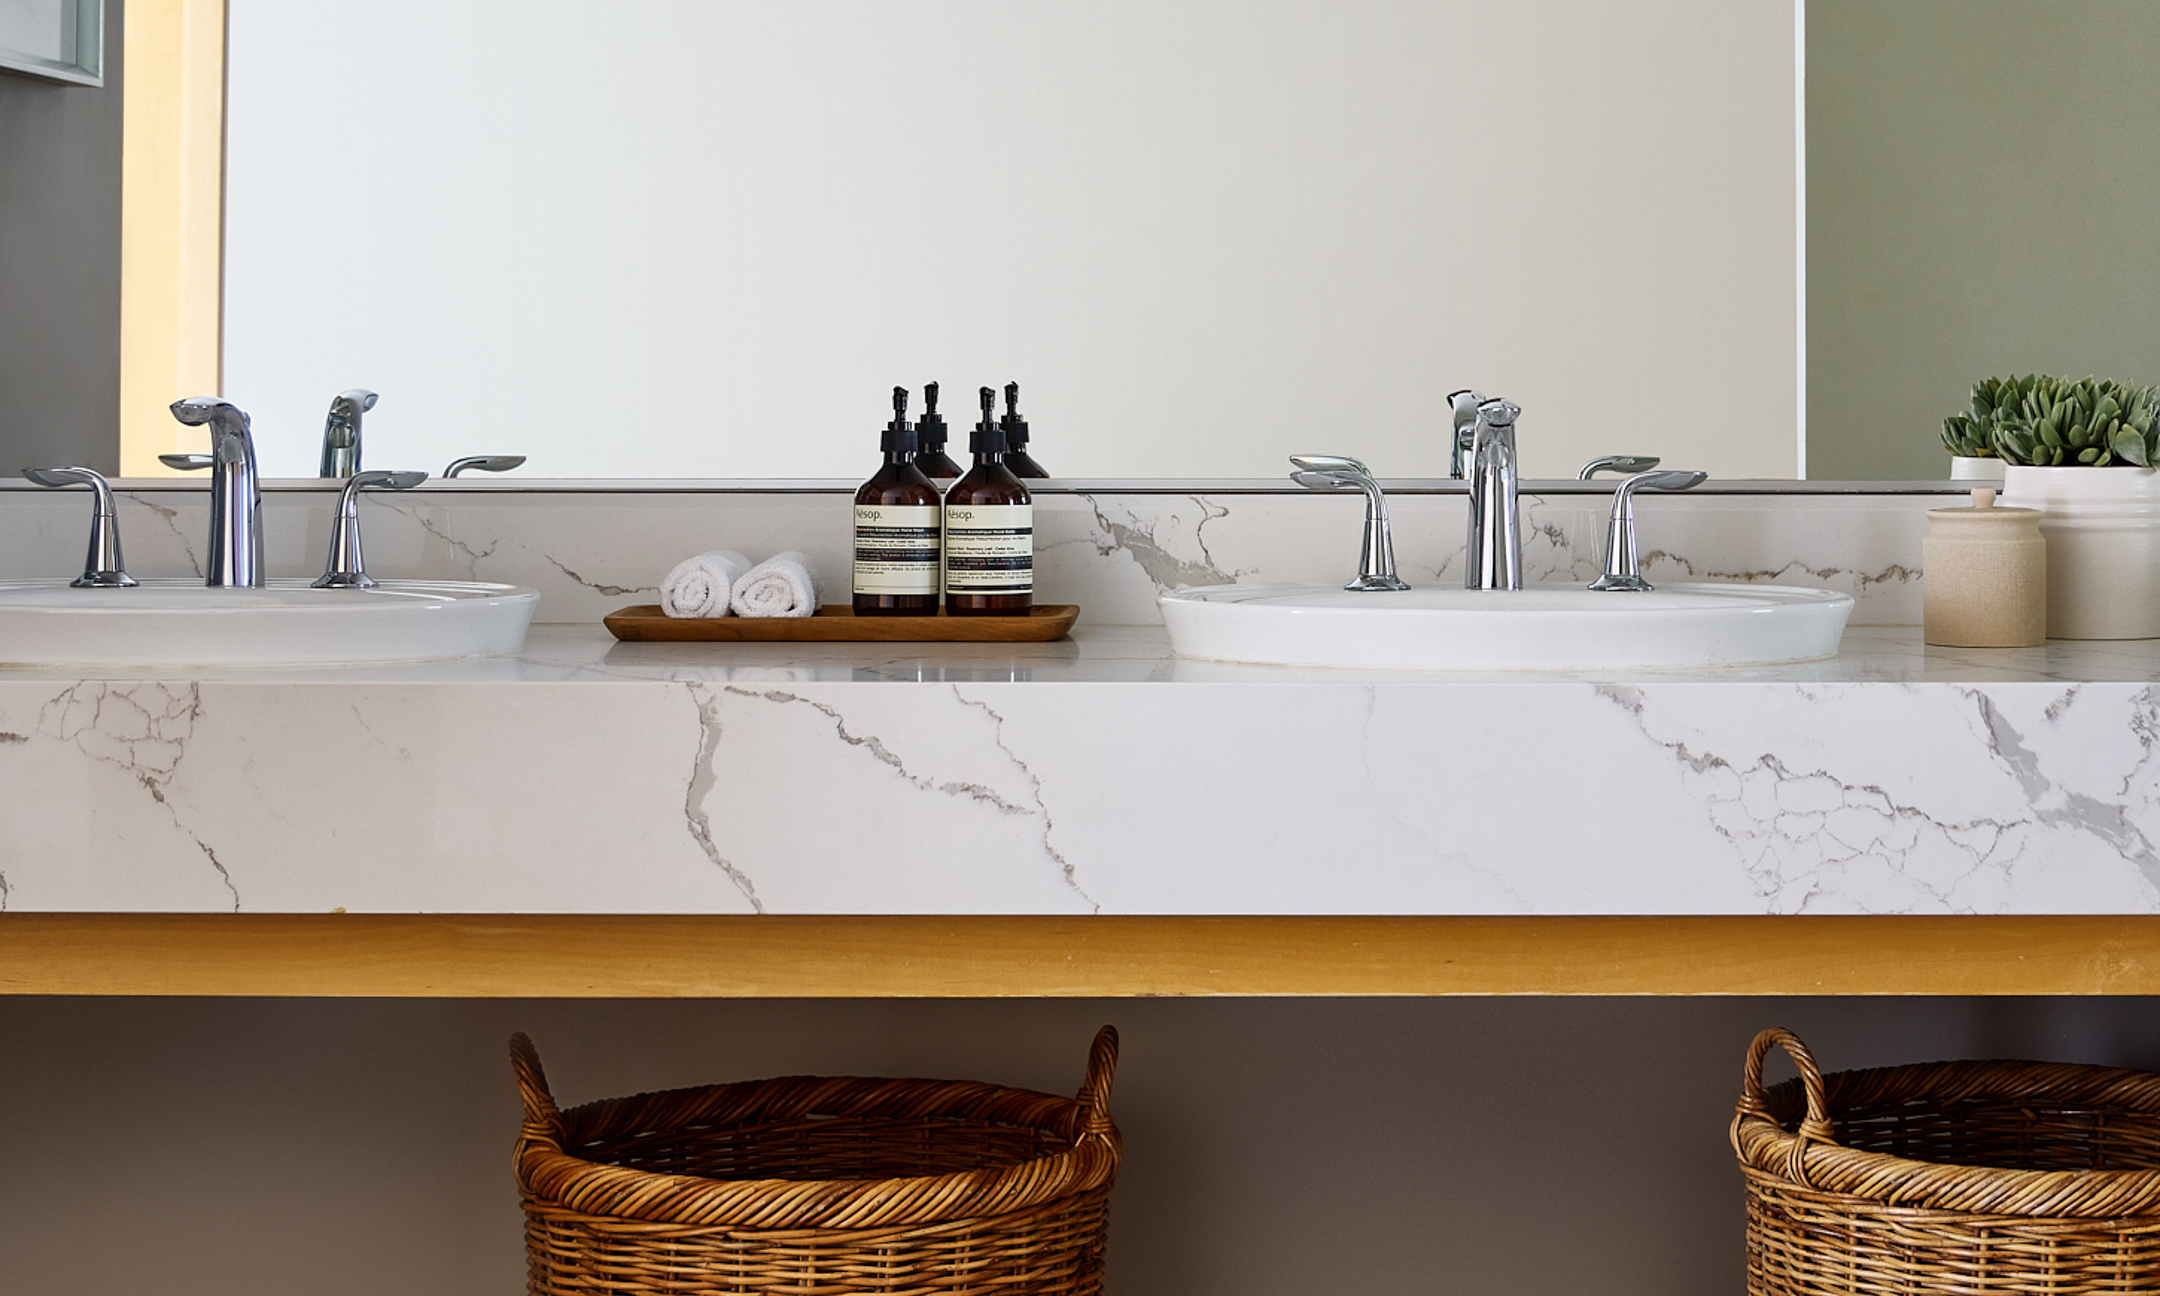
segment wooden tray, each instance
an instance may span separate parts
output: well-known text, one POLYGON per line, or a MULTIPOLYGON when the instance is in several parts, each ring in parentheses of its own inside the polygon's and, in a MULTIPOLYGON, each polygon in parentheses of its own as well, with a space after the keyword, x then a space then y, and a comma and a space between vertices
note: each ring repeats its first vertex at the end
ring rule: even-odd
POLYGON ((1077 605, 1035 605, 1028 616, 855 616, 850 605, 827 604, 810 617, 764 617, 670 618, 656 604, 623 608, 604 617, 604 625, 621 641, 822 641, 900 642, 905 641, 1011 642, 1047 641, 1064 637, 1078 618, 1077 605))

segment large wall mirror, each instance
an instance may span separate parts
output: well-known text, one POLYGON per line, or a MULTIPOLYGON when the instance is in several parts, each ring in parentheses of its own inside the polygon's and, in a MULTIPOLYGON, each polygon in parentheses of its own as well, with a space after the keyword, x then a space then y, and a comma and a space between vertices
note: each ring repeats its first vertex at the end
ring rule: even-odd
POLYGON ((891 385, 939 381, 962 444, 977 386, 1020 381, 1038 456, 1061 477, 1271 477, 1291 451, 1351 452, 1391 477, 1445 472, 1445 393, 1469 385, 1519 400, 1526 472, 1560 477, 1600 452, 1650 453, 1724 477, 1941 476, 1932 429, 1978 363, 2124 371, 2150 348, 2155 265, 2079 258, 2092 202, 2146 231, 2155 168, 2129 156, 2086 179, 1962 168, 1976 93, 1941 31, 1972 31, 1986 50, 2073 21, 2039 56, 2069 66, 2031 89, 2055 108, 2014 146, 2039 149, 2138 107, 2142 60, 2119 25, 2158 30, 2135 0, 1712 0, 1027 0, 651 0, 603 5, 547 0, 230 0, 223 389, 255 412, 266 472, 310 475, 329 397, 355 385, 383 393, 366 431, 371 465, 428 467, 465 453, 524 452, 545 477, 858 477, 872 464, 891 385), (1963 284, 1961 265, 2030 238, 2031 206, 2069 227, 2044 267, 1996 266, 1989 285, 1963 284), (2103 299, 1998 326, 2004 288, 2065 273, 2103 299), (1945 193, 1981 228, 2022 178, 2000 235, 1941 228, 1945 193), (2114 79, 2070 67, 2088 46, 2124 65, 2114 79), (2115 352, 2063 340, 2071 323, 2115 352))

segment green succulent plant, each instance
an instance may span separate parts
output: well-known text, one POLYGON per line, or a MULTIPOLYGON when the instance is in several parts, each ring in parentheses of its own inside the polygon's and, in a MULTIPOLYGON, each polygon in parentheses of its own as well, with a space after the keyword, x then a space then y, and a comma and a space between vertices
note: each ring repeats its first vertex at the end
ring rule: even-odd
POLYGON ((1996 454, 2010 464, 2041 466, 2154 466, 2160 462, 2160 397, 2152 387, 2138 387, 2090 377, 2075 382, 2041 375, 2027 380, 2007 380, 1991 393, 1990 442, 1996 454), (2014 405, 2004 400, 2016 386, 2014 405))
POLYGON ((2014 376, 2006 378, 1988 378, 1975 385, 1972 391, 1969 413, 1954 414, 1944 420, 1942 441, 1953 455, 1972 457, 1995 457, 1994 435, 1997 426, 2006 420, 2020 420, 2023 402, 2043 380, 2034 375, 2014 376))

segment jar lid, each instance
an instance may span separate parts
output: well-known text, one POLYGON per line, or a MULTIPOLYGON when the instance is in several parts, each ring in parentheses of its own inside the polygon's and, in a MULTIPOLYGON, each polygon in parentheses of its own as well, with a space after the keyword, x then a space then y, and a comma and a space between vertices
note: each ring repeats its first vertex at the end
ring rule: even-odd
POLYGON ((1994 527, 2017 527, 2036 524, 2041 515, 2040 510, 1996 506, 1997 491, 1989 486, 1971 490, 1971 507, 1927 510, 1931 523, 1947 523, 1959 525, 1984 525, 1994 527))

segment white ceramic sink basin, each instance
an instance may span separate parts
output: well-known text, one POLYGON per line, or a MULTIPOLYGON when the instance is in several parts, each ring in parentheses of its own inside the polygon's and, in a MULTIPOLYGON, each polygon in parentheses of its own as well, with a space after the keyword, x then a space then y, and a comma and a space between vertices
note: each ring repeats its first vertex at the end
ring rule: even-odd
POLYGON ((147 580, 132 589, 74 589, 61 582, 0 582, 0 665, 257 665, 411 661, 513 652, 522 646, 539 594, 530 588, 477 582, 384 581, 370 590, 316 590, 303 580, 273 581, 265 588, 206 588, 198 582, 147 580))
POLYGON ((1391 669, 1543 670, 1726 666, 1815 660, 1833 656, 1854 603, 1851 596, 1817 589, 1761 585, 1672 584, 1644 593, 1592 592, 1578 586, 1537 586, 1512 592, 1426 587, 1398 592, 1350 592, 1333 585, 1227 585, 1185 589, 1161 595, 1160 604, 1174 652, 1184 657, 1281 665, 1391 669))

